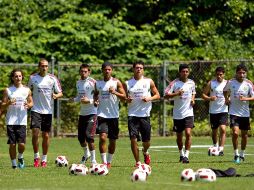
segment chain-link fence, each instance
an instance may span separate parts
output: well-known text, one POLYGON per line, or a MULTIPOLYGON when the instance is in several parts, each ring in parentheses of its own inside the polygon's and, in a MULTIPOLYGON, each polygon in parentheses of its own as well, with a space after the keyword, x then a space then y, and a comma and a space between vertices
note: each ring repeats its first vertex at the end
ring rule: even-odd
MULTIPOLYGON (((157 65, 149 65, 145 66, 145 76, 153 79, 162 97, 164 93, 164 90, 169 83, 171 81, 178 77, 178 68, 180 63, 188 63, 191 69, 190 78, 194 80, 196 84, 196 103, 194 107, 195 121, 195 125, 199 125, 205 129, 198 132, 204 135, 209 131, 208 112, 208 102, 203 101, 201 97, 203 89, 207 82, 213 78, 215 74, 215 70, 217 66, 223 66, 226 71, 225 79, 230 79, 234 76, 236 65, 244 63, 249 67, 248 77, 253 81, 254 64, 254 60, 220 60, 218 61, 164 61, 163 64, 157 65)), ((68 101, 70 97, 76 96, 76 81, 80 78, 79 73, 79 63, 76 64, 72 63, 71 64, 58 62, 56 65, 53 58, 50 65, 50 72, 55 74, 60 79, 63 90, 64 97, 54 102, 54 135, 72 135, 77 133, 77 123, 80 105, 76 103, 71 103, 68 101)), ((173 101, 161 99, 153 103, 153 108, 151 114, 152 131, 154 135, 163 135, 163 136, 172 134, 172 128, 173 122, 172 115, 173 101)), ((25 83, 27 82, 30 74, 37 71, 37 64, 6 64, 0 63, 0 74, 1 72, 0 86, 1 90, 9 85, 8 76, 11 70, 15 67, 21 68, 25 74, 25 83)), ((119 64, 114 65, 113 76, 123 82, 129 79, 133 76, 132 68, 132 64, 119 64)), ((122 135, 127 135, 127 107, 126 103, 120 102, 120 115, 119 122, 122 135)), ((95 79, 102 79, 101 65, 95 64, 91 64, 92 71, 91 76, 95 79)), ((4 128, 4 116, 2 116, 0 122, 3 130, 4 128)))

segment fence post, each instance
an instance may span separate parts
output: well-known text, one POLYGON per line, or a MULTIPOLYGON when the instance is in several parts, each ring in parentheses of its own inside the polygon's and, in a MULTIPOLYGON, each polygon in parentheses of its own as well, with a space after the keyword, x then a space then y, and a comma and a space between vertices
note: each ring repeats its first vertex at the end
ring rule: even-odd
MULTIPOLYGON (((163 97, 163 136, 167 136, 166 135, 165 131, 166 133, 167 122, 166 118, 167 114, 166 105, 166 101, 163 97)), ((166 85, 167 69, 167 65, 165 61, 163 63, 163 95, 164 93, 165 88, 166 90, 166 85)))
MULTIPOLYGON (((51 102, 52 110, 52 126, 53 124, 52 129, 50 135, 52 138, 54 135, 54 126, 53 128, 54 124, 54 100, 53 97, 51 102)), ((52 55, 51 58, 51 62, 50 60, 51 64, 51 74, 53 74, 54 76, 55 59, 52 55)))

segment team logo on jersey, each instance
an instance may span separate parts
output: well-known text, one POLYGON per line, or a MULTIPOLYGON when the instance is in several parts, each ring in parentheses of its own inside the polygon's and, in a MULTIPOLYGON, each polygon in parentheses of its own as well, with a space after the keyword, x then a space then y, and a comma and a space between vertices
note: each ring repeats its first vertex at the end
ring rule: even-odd
POLYGON ((145 84, 144 83, 143 88, 147 88, 147 85, 145 84))
POLYGON ((86 90, 89 90, 89 86, 86 86, 86 90))

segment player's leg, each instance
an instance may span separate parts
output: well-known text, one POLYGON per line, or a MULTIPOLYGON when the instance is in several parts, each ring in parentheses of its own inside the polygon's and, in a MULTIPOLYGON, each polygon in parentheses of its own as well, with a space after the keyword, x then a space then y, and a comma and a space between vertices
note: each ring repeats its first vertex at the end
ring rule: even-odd
POLYGON ((241 130, 241 147, 240 158, 243 162, 245 159, 245 151, 247 143, 248 135, 248 130, 241 130))
POLYGON ((39 134, 41 126, 42 118, 41 119, 41 114, 37 113, 32 111, 31 114, 31 127, 30 127, 32 130, 32 142, 34 154, 34 167, 39 167, 40 160, 39 149, 39 134))
POLYGON ((177 132, 176 135, 176 141, 180 155, 179 162, 182 162, 183 160, 184 155, 183 144, 183 132, 177 132))
POLYGON ((14 169, 18 168, 17 167, 16 158, 16 135, 15 126, 11 125, 7 125, 7 131, 8 139, 7 144, 9 144, 9 154, 11 161, 13 170, 14 169))
POLYGON ((149 165, 151 161, 151 157, 148 151, 148 150, 150 146, 151 131, 150 118, 151 117, 145 117, 143 118, 143 117, 138 119, 140 119, 140 131, 142 138, 142 143, 143 147, 142 151, 144 156, 144 162, 149 165))
POLYGON ((224 149, 226 137, 226 125, 220 125, 219 128, 220 132, 219 137, 219 155, 222 156, 224 155, 224 149))
POLYGON ((185 142, 185 155, 183 159, 183 163, 189 163, 189 154, 192 142, 192 136, 191 131, 192 133, 192 128, 185 128, 185 139, 186 137, 185 142))
POLYGON ((114 119, 109 119, 108 122, 110 123, 108 123, 110 127, 109 126, 108 133, 109 143, 108 147, 107 162, 107 167, 110 168, 111 166, 111 165, 115 151, 116 147, 116 140, 118 139, 119 131, 119 125, 118 118, 112 118, 114 119))
POLYGON ((214 146, 218 146, 218 128, 214 129, 212 129, 212 138, 213 144, 214 146))
POLYGON ((43 153, 41 162, 41 166, 43 167, 47 167, 47 154, 49 149, 50 141, 50 134, 52 123, 52 114, 42 114, 42 122, 41 126, 42 136, 42 149, 43 153))
POLYGON ((26 126, 22 125, 23 126, 19 126, 18 125, 19 129, 17 133, 18 137, 17 136, 18 141, 17 139, 18 145, 18 167, 20 168, 24 168, 25 166, 24 158, 23 154, 25 150, 26 136, 26 126))
POLYGON ((234 162, 238 164, 239 162, 240 164, 240 159, 238 149, 238 144, 239 128, 239 117, 232 115, 230 115, 230 126, 232 130, 232 141, 234 152, 234 162))
MULTIPOLYGON (((95 115, 89 115, 88 118, 89 116, 86 129, 86 141, 88 142, 89 152, 91 157, 91 163, 93 164, 97 163, 96 160, 95 148, 94 141, 94 137, 96 130, 97 120, 97 116, 95 115)), ((89 155, 89 154, 87 154, 87 158, 89 155)))
POLYGON ((16 160, 16 144, 9 144, 9 153, 12 164, 12 168, 15 169, 16 169, 17 165, 16 160))
POLYGON ((140 164, 141 164, 139 157, 139 151, 138 147, 137 138, 135 137, 131 137, 130 141, 131 139, 131 149, 135 160, 137 165, 140 164))

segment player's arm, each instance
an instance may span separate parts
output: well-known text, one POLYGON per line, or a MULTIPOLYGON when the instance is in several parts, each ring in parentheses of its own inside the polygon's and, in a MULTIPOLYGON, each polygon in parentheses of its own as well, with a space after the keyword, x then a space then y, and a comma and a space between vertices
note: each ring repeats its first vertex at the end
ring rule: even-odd
POLYGON ((244 97, 243 95, 240 95, 239 99, 242 101, 253 101, 254 99, 254 93, 253 84, 251 83, 250 87, 249 90, 250 88, 249 95, 248 97, 244 97))
POLYGON ((228 105, 230 104, 230 97, 229 84, 229 80, 223 90, 223 94, 225 99, 225 104, 228 105))
POLYGON ((95 82, 95 88, 93 98, 94 106, 96 106, 96 108, 99 104, 99 91, 97 89, 97 85, 95 82))
POLYGON ((117 89, 116 90, 112 88, 111 90, 110 88, 110 93, 111 93, 115 95, 121 100, 125 100, 126 98, 126 94, 122 84, 118 79, 117 84, 117 89))
POLYGON ((27 99, 27 101, 26 101, 24 106, 28 109, 31 109, 29 108, 33 107, 33 103, 32 94, 31 90, 29 88, 29 93, 27 99))
POLYGON ((164 98, 168 99, 171 98, 175 97, 176 96, 181 96, 183 93, 184 92, 183 89, 175 90, 172 89, 174 88, 173 84, 174 86, 173 82, 170 84, 169 85, 166 89, 165 91, 164 98))
POLYGON ((160 95, 157 89, 153 80, 151 78, 150 82, 150 86, 152 94, 152 96, 150 97, 144 97, 143 100, 145 102, 147 102, 155 100, 160 99, 160 95))
POLYGON ((202 98, 207 101, 213 101, 217 99, 217 97, 215 96, 209 96, 210 91, 211 87, 211 81, 209 81, 205 87, 202 94, 202 98))
POLYGON ((53 93, 52 98, 53 96, 53 99, 61 98, 63 95, 63 93, 61 92, 57 93, 53 93))
POLYGON ((7 109, 9 105, 14 105, 16 101, 15 99, 9 99, 7 89, 5 89, 3 93, 2 103, 1 108, 2 110, 6 110, 7 109))

